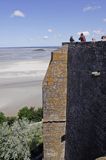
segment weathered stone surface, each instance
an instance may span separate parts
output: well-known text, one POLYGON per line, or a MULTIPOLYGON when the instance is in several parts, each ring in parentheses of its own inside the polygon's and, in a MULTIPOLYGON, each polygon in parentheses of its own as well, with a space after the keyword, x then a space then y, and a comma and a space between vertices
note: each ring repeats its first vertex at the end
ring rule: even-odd
POLYGON ((64 160, 65 144, 65 143, 62 139, 65 133, 66 119, 66 115, 67 95, 67 48, 68 50, 67 46, 65 46, 56 51, 53 52, 52 55, 50 64, 48 68, 47 73, 44 79, 43 84, 43 121, 44 121, 43 125, 44 145, 44 160, 64 160))
POLYGON ((106 160, 106 157, 99 157, 101 158, 97 158, 96 160, 106 160))
POLYGON ((44 160, 64 160, 64 149, 65 151, 65 160, 96 160, 97 157, 101 157, 100 159, 98 158, 97 160, 106 160, 106 158, 100 156, 106 156, 106 42, 97 42, 95 43, 89 42, 85 43, 73 43, 66 45, 58 50, 52 53, 51 61, 46 75, 43 82, 43 100, 44 120, 43 124, 44 146, 44 160), (66 132, 66 145, 64 141, 65 135, 66 132), (94 72, 98 72, 99 74, 95 76, 94 72), (67 110, 67 122, 66 119, 66 108, 67 110))
POLYGON ((67 118, 66 141, 66 160, 93 160, 97 158, 97 157, 104 156, 106 155, 106 42, 99 42, 95 43, 78 43, 72 44, 69 46, 68 59, 68 85, 67 92, 68 90, 67 97, 67 118), (99 71, 100 72, 100 76, 93 76, 91 73, 95 71, 99 71))
POLYGON ((53 53, 53 61, 67 61, 67 53, 64 51, 63 53, 62 50, 60 50, 60 53, 56 52, 53 53))
POLYGON ((63 142, 61 141, 62 137, 65 132, 65 124, 63 123, 56 123, 50 122, 52 123, 48 122, 50 123, 44 123, 43 129, 44 137, 44 147, 45 151, 44 149, 45 158, 46 160, 51 159, 57 159, 55 160, 59 159, 58 160, 62 159, 60 160, 64 159, 63 152, 64 154, 64 142, 65 144, 64 140, 63 142))

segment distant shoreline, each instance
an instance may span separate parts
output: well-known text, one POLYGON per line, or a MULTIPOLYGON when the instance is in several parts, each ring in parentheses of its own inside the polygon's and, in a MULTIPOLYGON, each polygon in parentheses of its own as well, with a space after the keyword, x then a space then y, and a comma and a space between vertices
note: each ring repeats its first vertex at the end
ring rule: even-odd
POLYGON ((11 48, 16 48, 14 49, 19 48, 57 48, 62 46, 13 46, 7 47, 9 46, 5 47, 0 47, 0 49, 1 49, 5 48, 4 49, 8 48, 6 49, 11 48))

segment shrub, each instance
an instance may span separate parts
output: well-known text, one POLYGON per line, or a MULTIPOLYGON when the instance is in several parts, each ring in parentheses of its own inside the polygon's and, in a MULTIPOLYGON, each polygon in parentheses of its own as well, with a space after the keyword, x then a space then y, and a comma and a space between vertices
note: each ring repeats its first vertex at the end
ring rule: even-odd
POLYGON ((42 121, 43 115, 43 109, 41 108, 37 108, 39 109, 35 110, 35 115, 34 120, 35 122, 39 122, 42 121))
POLYGON ((42 124, 41 122, 37 123, 29 123, 29 121, 27 120, 16 120, 10 127, 7 122, 4 122, 3 125, 0 125, 0 159, 5 160, 30 160, 31 158, 31 152, 33 152, 33 150, 37 150, 36 149, 42 142, 42 124), (34 141, 34 145, 33 147, 33 143, 34 141))
POLYGON ((30 148, 31 158, 34 159, 38 156, 41 155, 42 157, 43 151, 43 144, 42 129, 42 122, 37 122, 39 123, 33 123, 32 127, 31 125, 31 130, 34 134, 33 133, 33 137, 30 143, 30 148))
POLYGON ((37 108, 39 109, 35 110, 34 107, 28 108, 26 105, 25 107, 20 110, 19 109, 18 115, 19 119, 26 118, 30 121, 36 122, 40 122, 42 120, 43 116, 43 109, 41 108, 37 108))
POLYGON ((30 109, 26 106, 24 107, 23 108, 19 110, 18 115, 19 119, 26 118, 29 120, 31 120, 31 114, 30 109))
POLYGON ((12 125, 16 120, 17 118, 13 116, 14 117, 6 117, 6 121, 8 122, 8 125, 12 125))
POLYGON ((26 122, 18 121, 16 121, 11 127, 7 124, 9 123, 3 123, 3 126, 1 126, 0 131, 0 158, 3 160, 30 160, 30 152, 28 143, 27 138, 28 133, 26 128, 27 124, 26 122))
POLYGON ((0 124, 1 124, 6 121, 6 117, 5 117, 4 113, 0 112, 0 124))

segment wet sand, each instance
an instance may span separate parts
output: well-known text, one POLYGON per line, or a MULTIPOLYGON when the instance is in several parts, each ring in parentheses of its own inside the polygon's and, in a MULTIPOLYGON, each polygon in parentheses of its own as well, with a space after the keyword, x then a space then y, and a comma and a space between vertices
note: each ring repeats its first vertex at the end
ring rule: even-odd
POLYGON ((40 107, 42 107, 42 81, 40 80, 35 80, 35 77, 27 78, 23 77, 25 78, 18 78, 20 79, 15 78, 7 79, 0 79, 0 112, 4 112, 5 114, 9 116, 12 115, 16 115, 20 108, 27 105, 28 106, 33 106, 37 108, 40 107))

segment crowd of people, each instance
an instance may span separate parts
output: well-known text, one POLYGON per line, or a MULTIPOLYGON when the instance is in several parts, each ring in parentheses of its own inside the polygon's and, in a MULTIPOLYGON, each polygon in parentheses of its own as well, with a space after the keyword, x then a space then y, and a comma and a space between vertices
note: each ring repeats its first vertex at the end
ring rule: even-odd
MULTIPOLYGON (((86 42, 86 38, 84 34, 82 33, 81 33, 79 38, 80 42, 86 42)), ((76 41, 74 39, 72 35, 70 38, 70 41, 71 43, 76 41)), ((102 41, 106 41, 106 36, 102 36, 101 39, 102 41)), ((92 38, 92 42, 95 42, 96 41, 95 38, 92 38)))

